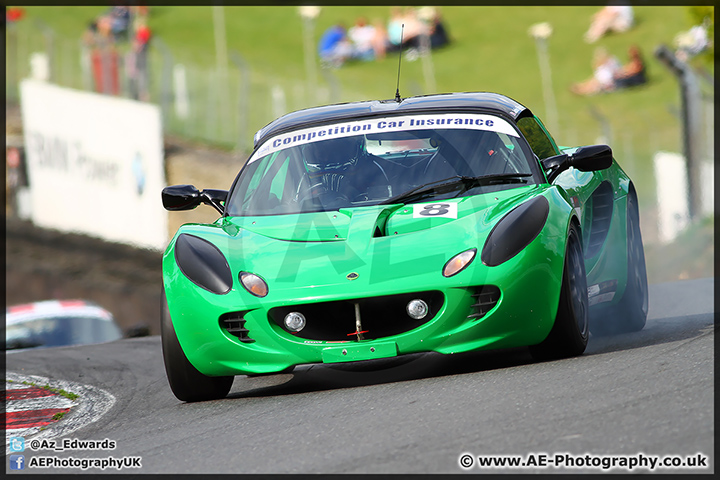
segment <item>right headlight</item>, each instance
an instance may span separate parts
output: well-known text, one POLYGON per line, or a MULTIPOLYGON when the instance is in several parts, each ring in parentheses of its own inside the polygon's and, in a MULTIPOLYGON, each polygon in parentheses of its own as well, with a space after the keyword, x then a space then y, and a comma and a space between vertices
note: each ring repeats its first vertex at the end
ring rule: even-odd
POLYGON ((505 215, 495 226, 487 238, 481 253, 482 263, 487 266, 497 266, 512 258, 533 241, 542 230, 546 222, 549 212, 549 202, 544 196, 538 196, 518 206, 505 215))

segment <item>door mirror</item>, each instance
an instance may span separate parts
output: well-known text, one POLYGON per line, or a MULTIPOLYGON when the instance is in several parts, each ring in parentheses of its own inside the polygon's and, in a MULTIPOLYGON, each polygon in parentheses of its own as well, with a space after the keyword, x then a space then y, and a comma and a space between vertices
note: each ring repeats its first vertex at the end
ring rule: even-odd
POLYGON ((592 145, 580 147, 572 154, 562 154, 546 158, 541 161, 541 165, 548 173, 548 182, 551 183, 564 171, 571 167, 585 172, 598 171, 611 167, 613 159, 611 146, 603 145, 592 145))
POLYGON ((592 145, 578 148, 574 154, 570 157, 570 166, 582 171, 586 172, 602 170, 608 168, 612 165, 612 149, 607 145, 592 145))
POLYGON ((201 202, 200 193, 198 189, 192 185, 176 185, 165 187, 162 191, 162 199, 163 205, 166 210, 173 211, 191 210, 197 207, 201 202))

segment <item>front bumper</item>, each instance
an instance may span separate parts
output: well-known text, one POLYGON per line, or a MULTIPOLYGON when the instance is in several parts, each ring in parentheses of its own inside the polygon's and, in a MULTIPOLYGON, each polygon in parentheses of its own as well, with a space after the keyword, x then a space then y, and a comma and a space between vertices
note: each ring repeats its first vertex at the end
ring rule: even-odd
POLYGON ((165 284, 170 312, 179 342, 189 361, 202 373, 212 376, 275 373, 300 364, 360 361, 428 351, 448 354, 477 350, 517 347, 536 344, 544 340, 552 327, 557 310, 564 257, 548 249, 537 239, 522 252, 500 266, 487 268, 477 260, 468 268, 451 279, 444 278, 439 271, 414 276, 406 281, 371 282, 349 281, 332 285, 314 286, 294 286, 286 291, 270 285, 271 294, 262 299, 252 298, 237 284, 226 295, 218 295, 196 287, 170 262, 165 267, 165 284), (395 333, 359 340, 351 322, 344 339, 337 334, 327 339, 303 338, 286 331, 272 315, 273 310, 304 304, 365 300, 380 296, 397 295, 429 291, 438 292, 442 299, 432 318, 418 326, 395 333), (482 315, 478 315, 478 289, 483 286, 493 286, 500 290, 496 305, 482 315), (233 316, 244 321, 232 324, 229 332, 227 318, 233 316))

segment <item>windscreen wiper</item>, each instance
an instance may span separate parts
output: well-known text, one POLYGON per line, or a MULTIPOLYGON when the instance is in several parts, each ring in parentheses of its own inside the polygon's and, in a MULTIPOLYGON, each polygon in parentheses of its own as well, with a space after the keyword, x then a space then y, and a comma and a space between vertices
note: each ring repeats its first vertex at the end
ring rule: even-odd
POLYGON ((496 174, 477 176, 463 176, 459 175, 427 183, 390 198, 380 203, 382 205, 388 204, 407 203, 415 199, 431 194, 439 194, 448 192, 463 187, 461 193, 473 187, 479 186, 514 183, 527 183, 526 177, 532 176, 532 173, 509 173, 505 174, 496 174))

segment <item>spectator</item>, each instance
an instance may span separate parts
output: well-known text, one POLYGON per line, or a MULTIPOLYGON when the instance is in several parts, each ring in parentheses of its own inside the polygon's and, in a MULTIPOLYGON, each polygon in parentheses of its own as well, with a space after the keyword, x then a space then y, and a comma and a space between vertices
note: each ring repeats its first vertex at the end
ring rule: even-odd
POLYGON ((708 37, 708 22, 706 18, 702 25, 693 26, 689 31, 680 33, 675 37, 674 42, 677 49, 675 54, 677 58, 683 61, 687 61, 694 56, 699 54, 706 50, 710 45, 710 41, 708 37))
POLYGON ((600 38, 610 32, 621 33, 629 30, 634 25, 634 13, 632 7, 628 5, 620 5, 612 3, 593 15, 591 25, 584 37, 587 43, 594 43, 600 38))
POLYGON ((388 34, 382 20, 377 19, 373 22, 374 30, 374 36, 372 40, 372 43, 375 55, 375 58, 380 59, 385 57, 389 44, 388 34))
POLYGON ((151 34, 149 27, 143 23, 139 23, 136 28, 128 63, 128 75, 130 79, 132 94, 133 98, 145 101, 149 101, 149 85, 147 59, 149 40, 150 42, 151 34))
POLYGON ((420 36, 429 33, 428 27, 418 18, 416 10, 408 7, 404 11, 398 7, 394 7, 391 12, 391 18, 388 24, 388 36, 390 44, 390 49, 395 50, 399 49, 412 48, 416 49, 420 47, 420 36))
POLYGON ((337 68, 341 66, 345 61, 352 57, 353 48, 347 36, 345 27, 341 22, 328 28, 323 34, 320 39, 318 49, 321 60, 325 65, 337 68))
POLYGON ((614 81, 615 88, 625 88, 644 84, 647 82, 646 69, 646 65, 639 48, 635 44, 629 48, 628 54, 630 60, 615 74, 614 81))
POLYGON ((101 16, 97 21, 97 32, 93 40, 93 49, 91 55, 95 85, 95 90, 100 93, 119 95, 118 56, 112 34, 112 18, 105 16, 101 16))
POLYGON ((98 33, 98 23, 96 19, 93 19, 90 23, 83 34, 83 44, 87 47, 94 47, 98 33))
POLYGON ((576 94, 586 96, 611 91, 615 88, 614 78, 621 68, 621 66, 617 58, 609 54, 606 49, 600 47, 595 50, 593 61, 593 77, 583 82, 577 83, 571 86, 571 91, 576 94))
POLYGON ((128 41, 128 36, 130 24, 130 9, 126 6, 113 6, 107 15, 111 21, 111 30, 114 37, 115 41, 128 41))
POLYGON ((376 34, 375 28, 373 25, 369 25, 365 17, 359 17, 356 21, 355 25, 348 30, 348 37, 352 43, 353 51, 353 57, 363 60, 373 60, 375 57, 375 49, 373 44, 376 34))
POLYGON ((25 13, 24 9, 15 7, 11 7, 6 9, 6 23, 11 24, 20 20, 24 17, 24 13, 25 13))
POLYGON ((448 44, 450 40, 446 29, 439 11, 433 7, 424 7, 419 10, 418 15, 427 26, 427 32, 430 38, 430 49, 438 48, 448 44))
POLYGON ((392 50, 400 49, 403 25, 404 18, 400 7, 395 7, 391 9, 391 14, 387 30, 389 43, 392 50))

